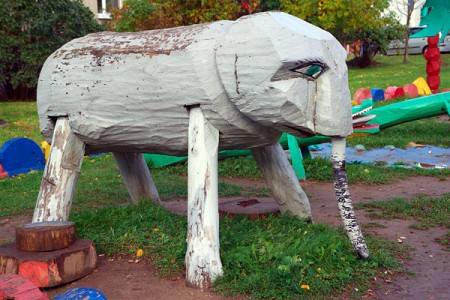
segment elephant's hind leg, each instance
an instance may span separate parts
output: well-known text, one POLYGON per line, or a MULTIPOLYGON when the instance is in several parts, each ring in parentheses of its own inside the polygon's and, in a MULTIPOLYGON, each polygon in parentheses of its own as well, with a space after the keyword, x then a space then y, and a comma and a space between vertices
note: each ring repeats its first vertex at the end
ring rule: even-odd
POLYGON ((65 221, 68 219, 78 177, 81 167, 84 154, 85 145, 72 131, 69 125, 69 120, 65 117, 58 118, 55 126, 49 158, 45 168, 37 201, 33 217, 33 222, 50 221, 65 221))
POLYGON ((121 174, 130 196, 132 203, 137 203, 139 199, 150 198, 156 203, 160 203, 160 199, 158 191, 154 183, 147 165, 141 153, 136 153, 114 152, 113 156, 119 168, 121 174))
POLYGON ((310 205, 307 197, 299 183, 295 173, 286 156, 280 144, 276 143, 277 144, 252 149, 252 153, 263 175, 266 182, 271 190, 272 195, 279 205, 281 212, 297 216, 303 219, 310 219, 312 218, 310 205))

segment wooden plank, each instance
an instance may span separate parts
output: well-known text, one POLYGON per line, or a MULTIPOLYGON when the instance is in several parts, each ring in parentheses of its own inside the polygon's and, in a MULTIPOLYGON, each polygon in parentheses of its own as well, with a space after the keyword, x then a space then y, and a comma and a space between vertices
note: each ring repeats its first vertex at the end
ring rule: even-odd
POLYGON ((49 221, 45 222, 30 223, 15 228, 16 245, 17 249, 24 251, 52 251, 66 248, 70 246, 74 243, 76 238, 75 231, 75 223, 66 221, 49 221))
POLYGON ((81 168, 85 144, 75 135, 70 127, 68 118, 62 117, 57 119, 53 136, 53 140, 49 158, 45 168, 37 201, 33 217, 33 222, 52 221, 67 221, 69 214, 79 173, 81 168))
POLYGON ((39 288, 26 278, 20 275, 8 273, 10 274, 6 274, 0 275, 0 300, 7 300, 11 299, 18 300, 47 300, 49 299, 44 293, 39 290, 39 288))
POLYGON ((113 156, 119 168, 121 174, 130 196, 132 203, 138 203, 140 199, 152 198, 154 202, 159 204, 161 201, 158 191, 155 185, 147 165, 141 153, 136 153, 114 152, 113 156))
POLYGON ((185 259, 186 265, 186 281, 188 286, 201 289, 209 288, 216 277, 222 274, 222 264, 220 259, 219 246, 219 224, 218 201, 218 152, 219 132, 205 120, 204 116, 200 107, 195 107, 190 109, 189 114, 189 143, 188 166, 188 220, 187 251, 185 259))
POLYGON ((307 197, 299 183, 295 173, 286 156, 280 144, 276 143, 274 145, 256 148, 252 148, 252 153, 263 175, 266 182, 271 190, 272 195, 279 205, 281 213, 293 215, 306 220, 310 220, 312 218, 310 205, 307 197))

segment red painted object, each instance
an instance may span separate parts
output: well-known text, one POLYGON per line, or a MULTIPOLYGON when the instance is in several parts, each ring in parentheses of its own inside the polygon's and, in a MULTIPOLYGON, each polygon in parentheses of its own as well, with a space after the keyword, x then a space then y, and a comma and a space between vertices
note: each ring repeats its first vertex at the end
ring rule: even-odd
POLYGON ((363 100, 370 99, 372 99, 372 95, 370 90, 366 88, 359 88, 355 93, 353 99, 355 101, 359 104, 361 104, 363 100))
POLYGON ((412 84, 406 84, 403 88, 405 95, 409 98, 414 98, 418 96, 418 89, 416 85, 412 84))
POLYGON ((385 94, 385 100, 398 98, 400 97, 404 97, 405 94, 403 88, 401 87, 391 86, 387 88, 385 94), (386 98, 386 95, 388 95, 388 98, 386 98))
POLYGON ((0 163, 0 178, 4 178, 8 176, 8 173, 3 170, 3 167, 0 163))
POLYGON ((19 300, 49 300, 49 298, 36 287, 31 281, 24 277, 16 274, 7 273, 7 274, 0 275, 0 300, 12 299, 19 300))
POLYGON ((427 60, 427 64, 426 69, 428 75, 427 82, 433 94, 434 93, 439 93, 440 81, 439 72, 440 74, 440 51, 438 47, 439 35, 435 35, 437 36, 427 38, 428 43, 428 47, 424 54, 425 59, 427 60))

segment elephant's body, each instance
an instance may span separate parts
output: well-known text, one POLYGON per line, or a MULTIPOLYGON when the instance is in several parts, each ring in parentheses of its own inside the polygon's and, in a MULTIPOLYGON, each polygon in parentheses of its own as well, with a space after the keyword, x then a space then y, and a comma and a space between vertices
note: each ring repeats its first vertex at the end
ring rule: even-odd
POLYGON ((136 33, 95 33, 70 42, 50 56, 43 67, 38 83, 38 109, 42 133, 52 146, 32 221, 67 220, 83 157, 86 152, 112 151, 133 202, 147 196, 159 201, 159 195, 140 152, 188 155, 188 248, 186 256, 187 281, 190 286, 205 288, 222 272, 219 252, 217 170, 217 154, 219 149, 250 148, 282 212, 308 219, 312 218, 309 203, 281 147, 277 141, 283 131, 300 137, 319 134, 333 137, 333 165, 336 182, 335 188, 344 224, 356 252, 360 257, 368 257, 368 252, 352 209, 345 173, 345 137, 352 132, 351 109, 344 49, 332 35, 299 19, 283 13, 271 12, 244 17, 234 22, 223 21, 202 25, 136 33))
POLYGON ((349 94, 346 82, 346 67, 341 58, 345 55, 344 49, 330 34, 294 17, 280 13, 266 13, 233 21, 223 21, 200 25, 134 33, 121 33, 103 32, 89 35, 68 43, 49 57, 41 73, 38 89, 38 105, 42 132, 47 140, 51 140, 55 118, 67 115, 72 130, 86 145, 88 151, 113 151, 146 152, 187 155, 188 117, 186 107, 201 106, 206 119, 220 132, 219 149, 239 149, 274 144, 283 131, 299 136, 318 134, 333 136, 347 136, 351 131, 351 122, 349 94), (291 72, 285 78, 271 80, 283 65, 314 61, 324 63, 328 70, 315 80, 308 80, 291 72), (337 85, 339 89, 330 90, 329 85, 337 85))

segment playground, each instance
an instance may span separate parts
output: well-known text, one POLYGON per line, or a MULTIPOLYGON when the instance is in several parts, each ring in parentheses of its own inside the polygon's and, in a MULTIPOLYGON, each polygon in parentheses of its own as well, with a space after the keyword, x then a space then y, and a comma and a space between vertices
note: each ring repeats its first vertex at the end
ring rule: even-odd
MULTIPOLYGON (((448 244, 448 205, 450 189, 448 171, 444 169, 392 168, 361 164, 349 165, 350 186, 359 217, 365 233, 391 243, 400 249, 391 254, 399 259, 405 269, 383 268, 375 272, 364 286, 352 285, 332 294, 342 299, 351 296, 368 299, 398 299, 402 297, 414 299, 447 299, 450 294, 447 283, 450 279, 447 271, 449 259, 448 244), (373 213, 379 209, 361 206, 365 203, 391 201, 396 198, 417 203, 418 211, 409 214, 390 213, 384 217, 373 213), (424 214, 429 211, 435 212, 434 204, 437 200, 444 204, 441 219, 427 220, 424 214)), ((119 241, 139 228, 139 222, 127 221, 127 213, 117 218, 117 230, 125 229, 114 243, 110 238, 115 235, 110 228, 98 236, 99 265, 96 271, 81 279, 63 286, 44 290, 51 297, 62 294, 67 290, 77 287, 91 287, 99 290, 111 298, 142 298, 150 293, 157 299, 245 299, 245 297, 227 298, 210 291, 203 292, 186 288, 183 270, 176 268, 169 262, 155 262, 156 256, 139 240, 124 240, 122 247, 119 241), (135 253, 139 247, 144 247, 144 256, 138 259, 135 253)), ((127 195, 120 177, 108 154, 84 158, 85 172, 81 174, 81 183, 77 191, 75 203, 75 218, 82 218, 76 214, 105 206, 127 209, 127 195), (101 181, 100 186, 93 186, 101 181)), ((447 114, 428 119, 415 121, 384 130, 379 134, 349 140, 351 147, 361 144, 370 149, 391 145, 406 150, 409 142, 438 146, 448 151, 449 144, 448 135, 450 124, 447 114)), ((0 235, 3 243, 10 242, 14 237, 14 227, 30 222, 42 171, 34 171, 28 174, 1 179, 2 201, 0 223, 0 235)), ((271 201, 265 184, 252 160, 247 158, 233 158, 222 161, 220 202, 239 199, 271 201)), ((310 199, 316 222, 336 226, 340 224, 335 200, 331 198, 333 188, 325 160, 305 160, 307 178, 302 184, 310 199)), ((14 103, 15 109, 3 109, 2 114, 9 124, 3 128, 11 135, 2 137, 3 141, 19 136, 25 136, 39 143, 41 139, 38 130, 34 103, 14 103)), ((185 208, 185 168, 183 164, 164 168, 155 178, 159 185, 167 186, 161 192, 166 206, 176 213, 184 214, 185 208)), ((88 222, 77 222, 82 236, 91 236, 82 228, 110 217, 101 214, 87 218, 88 222)), ((370 72, 356 74, 350 70, 350 82, 355 90, 361 84, 360 80, 372 76, 370 72)), ((154 231, 156 227, 147 223, 143 231, 154 231)), ((395 64, 392 58, 387 58, 386 65, 395 64)), ((450 57, 445 54, 444 63, 450 57)), ((380 86, 389 84, 380 82, 380 86)))

